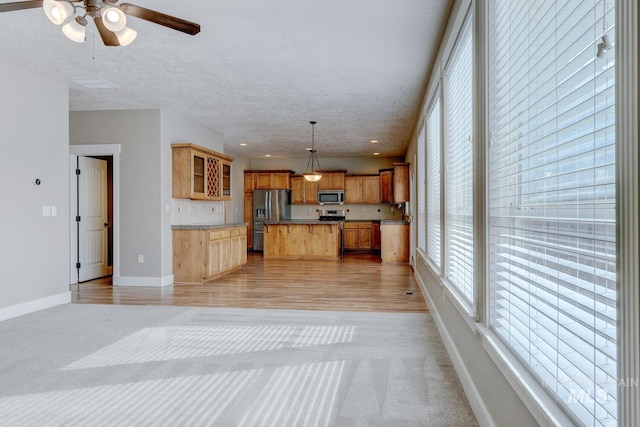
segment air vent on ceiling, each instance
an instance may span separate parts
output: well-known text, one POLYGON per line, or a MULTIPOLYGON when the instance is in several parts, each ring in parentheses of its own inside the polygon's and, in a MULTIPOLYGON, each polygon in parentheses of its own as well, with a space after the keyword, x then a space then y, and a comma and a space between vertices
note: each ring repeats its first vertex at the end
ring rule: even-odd
POLYGON ((90 89, 116 89, 118 87, 102 79, 98 78, 88 78, 86 79, 73 79, 72 82, 85 88, 90 89))

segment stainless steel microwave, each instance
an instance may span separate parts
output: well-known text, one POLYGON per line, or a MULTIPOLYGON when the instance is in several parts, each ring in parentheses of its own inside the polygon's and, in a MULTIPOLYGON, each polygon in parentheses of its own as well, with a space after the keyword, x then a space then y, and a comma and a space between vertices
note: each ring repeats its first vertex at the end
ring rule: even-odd
POLYGON ((322 205, 327 204, 344 204, 344 190, 318 190, 318 203, 322 205))

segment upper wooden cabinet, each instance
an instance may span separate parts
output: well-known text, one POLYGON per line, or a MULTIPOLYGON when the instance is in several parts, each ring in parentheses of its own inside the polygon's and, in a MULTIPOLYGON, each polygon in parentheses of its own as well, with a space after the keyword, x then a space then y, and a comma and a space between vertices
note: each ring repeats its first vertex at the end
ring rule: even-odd
POLYGON ((409 163, 404 163, 394 162, 394 167, 392 168, 380 170, 379 191, 381 203, 400 203, 410 201, 409 192, 409 163))
POLYGON ((394 203, 401 203, 410 201, 409 180, 409 163, 394 163, 393 184, 393 197, 394 203))
POLYGON ((380 195, 379 188, 380 180, 379 175, 373 175, 355 176, 345 176, 345 203, 349 204, 366 203, 375 204, 380 203, 380 195))
POLYGON ((245 170, 245 184, 244 182, 245 192, 253 191, 255 189, 291 189, 290 177, 294 172, 290 170, 253 170, 255 171, 245 170))
POLYGON ((291 176, 292 198, 292 204, 317 204, 318 183, 305 180, 303 176, 291 176))
POLYGON ((172 144, 172 197, 177 198, 205 200, 231 200, 231 166, 233 158, 193 144, 172 144))
POLYGON ((322 177, 318 183, 318 189, 323 190, 327 189, 332 190, 336 189, 339 190, 345 190, 345 175, 346 171, 332 171, 330 172, 322 172, 322 177))

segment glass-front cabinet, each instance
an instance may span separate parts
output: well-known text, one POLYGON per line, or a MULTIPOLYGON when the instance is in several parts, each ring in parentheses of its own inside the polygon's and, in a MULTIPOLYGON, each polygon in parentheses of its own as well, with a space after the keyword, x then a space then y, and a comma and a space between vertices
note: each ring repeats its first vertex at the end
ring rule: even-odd
POLYGON ((231 200, 231 166, 233 158, 193 144, 172 144, 172 197, 177 198, 204 200, 231 200))

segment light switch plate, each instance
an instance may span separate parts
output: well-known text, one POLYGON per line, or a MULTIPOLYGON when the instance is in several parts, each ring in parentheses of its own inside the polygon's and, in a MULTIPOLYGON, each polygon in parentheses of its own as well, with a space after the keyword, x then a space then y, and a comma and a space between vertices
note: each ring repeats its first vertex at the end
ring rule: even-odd
POLYGON ((47 216, 51 216, 51 207, 49 206, 42 206, 42 216, 49 217, 47 216))
POLYGON ((51 206, 51 215, 52 217, 56 217, 57 215, 57 207, 55 206, 51 206))

